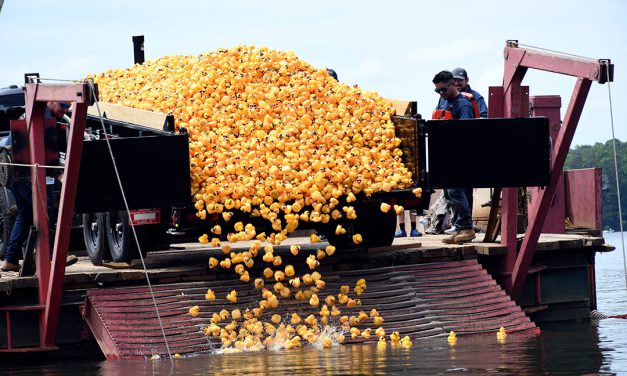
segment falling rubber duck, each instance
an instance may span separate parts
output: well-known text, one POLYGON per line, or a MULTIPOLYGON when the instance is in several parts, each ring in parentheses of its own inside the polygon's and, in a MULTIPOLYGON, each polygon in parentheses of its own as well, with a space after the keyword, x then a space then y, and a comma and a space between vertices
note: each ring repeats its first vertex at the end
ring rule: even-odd
POLYGON ((190 315, 194 317, 198 316, 200 309, 201 308, 197 305, 190 307, 188 312, 189 314, 190 315))
POLYGON ((452 345, 456 344, 457 340, 457 339, 456 335, 454 331, 451 331, 447 339, 448 343, 452 345))

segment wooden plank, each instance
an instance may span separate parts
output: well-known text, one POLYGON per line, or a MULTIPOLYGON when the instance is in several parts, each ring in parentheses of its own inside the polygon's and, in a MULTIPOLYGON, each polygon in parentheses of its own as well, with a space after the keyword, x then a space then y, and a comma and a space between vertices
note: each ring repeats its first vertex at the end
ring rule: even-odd
MULTIPOLYGON (((166 118, 166 114, 142 110, 119 105, 102 102, 98 102, 100 112, 105 118, 117 120, 133 124, 141 125, 146 127, 160 130, 164 129, 166 118)), ((88 107, 87 114, 95 116, 99 116, 98 109, 95 105, 88 107)))
POLYGON ((413 116, 417 114, 417 102, 415 101, 398 100, 392 99, 386 99, 391 102, 396 112, 395 114, 398 116, 404 116, 409 117, 413 116))

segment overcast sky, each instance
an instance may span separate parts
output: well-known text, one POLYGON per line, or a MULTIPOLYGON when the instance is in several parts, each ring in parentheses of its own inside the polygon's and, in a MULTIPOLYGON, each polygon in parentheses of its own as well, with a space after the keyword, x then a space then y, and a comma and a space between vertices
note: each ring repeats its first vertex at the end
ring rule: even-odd
MULTIPOLYGON (((616 137, 627 142, 627 80, 623 74, 627 56, 627 2, 618 0, 581 1, 577 0, 537 1, 372 1, 272 1, 268 0, 192 1, 117 1, 65 1, 5 0, 0 15, 0 86, 22 83, 25 72, 39 72, 46 78, 77 79, 112 68, 128 67, 133 64, 132 35, 144 35, 147 60, 173 54, 198 54, 219 48, 245 44, 294 51, 296 55, 317 67, 333 67, 341 81, 380 93, 383 97, 418 101, 419 112, 428 118, 437 100, 431 79, 438 71, 459 66, 466 68, 473 88, 486 96, 489 86, 501 85, 503 70, 503 48, 507 39, 517 39, 521 43, 593 58, 610 58, 616 66, 615 82, 611 84, 616 137)), ((608 85, 593 84, 572 145, 604 142, 611 138, 608 92, 608 85)), ((523 83, 531 87, 531 95, 561 95, 564 112, 575 82, 574 78, 539 72, 529 72, 523 83)))

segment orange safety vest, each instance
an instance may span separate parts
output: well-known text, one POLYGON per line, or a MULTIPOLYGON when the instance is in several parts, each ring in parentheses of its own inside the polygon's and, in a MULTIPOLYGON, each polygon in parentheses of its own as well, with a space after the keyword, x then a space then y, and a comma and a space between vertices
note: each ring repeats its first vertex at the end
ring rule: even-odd
POLYGON ((475 116, 475 118, 480 118, 480 111, 479 111, 477 102, 473 95, 470 93, 465 92, 461 92, 461 93, 472 105, 475 116))
MULTIPOLYGON (((453 120, 454 118, 451 110, 453 109, 454 103, 449 105, 448 109, 437 109, 432 112, 432 120, 453 120)), ((475 118, 480 118, 480 114, 477 103, 474 97, 471 93, 461 92, 461 93, 472 105, 475 118)))

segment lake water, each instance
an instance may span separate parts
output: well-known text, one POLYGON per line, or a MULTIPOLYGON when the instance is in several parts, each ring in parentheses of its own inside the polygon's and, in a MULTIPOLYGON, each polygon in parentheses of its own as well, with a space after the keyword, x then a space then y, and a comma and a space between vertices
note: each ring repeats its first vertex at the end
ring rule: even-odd
MULTIPOLYGON (((415 341, 411 349, 394 348, 378 349, 376 344, 339 346, 331 350, 310 348, 296 350, 198 356, 174 360, 144 361, 111 361, 91 360, 38 364, 33 366, 19 365, 8 367, 0 364, 0 375, 55 375, 59 374, 78 375, 249 375, 409 375, 436 374, 482 375, 487 374, 520 375, 552 374, 559 375, 602 374, 627 374, 627 319, 605 319, 596 322, 584 323, 563 323, 543 326, 541 335, 509 335, 504 343, 499 343, 494 336, 460 338, 455 346, 450 346, 445 339, 415 341)), ((617 247, 617 251, 597 255, 596 263, 598 311, 608 314, 627 314, 627 292, 624 275, 620 233, 605 234, 606 242, 617 247)))

